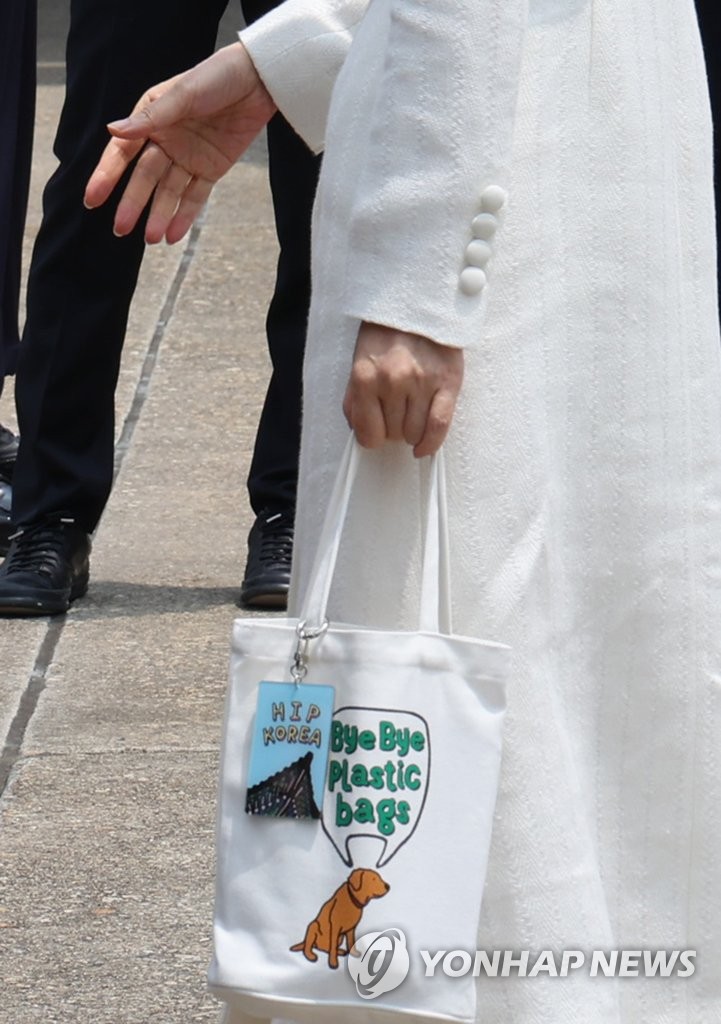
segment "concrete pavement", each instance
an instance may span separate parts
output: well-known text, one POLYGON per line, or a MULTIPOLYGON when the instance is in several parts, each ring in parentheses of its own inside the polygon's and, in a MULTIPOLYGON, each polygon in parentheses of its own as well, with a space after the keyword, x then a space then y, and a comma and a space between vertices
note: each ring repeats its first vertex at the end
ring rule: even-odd
MULTIPOLYGON (((242 572, 246 534, 251 522, 244 483, 268 371, 263 319, 273 283, 276 248, 262 146, 257 146, 215 191, 202 225, 179 248, 154 248, 147 256, 133 309, 117 395, 118 474, 114 493, 95 537, 90 593, 63 618, 0 622, 0 1024, 133 1024, 217 1021, 217 1006, 204 990, 210 947, 216 774, 230 632, 242 572)), ((35 181, 28 223, 28 250, 39 222, 39 192, 52 168, 51 142, 62 99, 62 56, 68 2, 42 2, 35 181)), ((0 402, 0 419, 12 424, 10 394, 0 402)))

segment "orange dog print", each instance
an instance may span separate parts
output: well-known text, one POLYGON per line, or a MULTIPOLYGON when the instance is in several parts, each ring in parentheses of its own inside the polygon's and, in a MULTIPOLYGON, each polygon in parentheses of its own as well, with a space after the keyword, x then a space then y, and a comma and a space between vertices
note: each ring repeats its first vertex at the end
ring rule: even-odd
POLYGON ((368 869, 354 869, 348 878, 323 905, 317 915, 308 925, 304 940, 291 947, 291 951, 302 951, 309 961, 317 961, 316 949, 328 953, 328 967, 335 969, 338 965, 338 956, 349 954, 355 943, 356 928, 361 919, 364 908, 369 901, 386 895, 390 887, 376 871, 368 869), (345 949, 340 947, 345 941, 345 949))

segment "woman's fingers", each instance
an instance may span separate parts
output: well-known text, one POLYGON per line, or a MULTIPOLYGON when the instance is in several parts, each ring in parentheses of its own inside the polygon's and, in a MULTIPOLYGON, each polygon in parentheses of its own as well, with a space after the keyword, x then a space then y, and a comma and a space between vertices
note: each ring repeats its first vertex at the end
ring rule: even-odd
POLYGON ((414 444, 414 455, 418 458, 433 454, 440 449, 446 438, 452 421, 457 395, 446 389, 437 391, 429 404, 422 436, 418 442, 414 444))
POLYGON ((366 447, 378 447, 387 441, 404 441, 412 446, 418 458, 438 451, 448 433, 463 375, 463 351, 438 344, 426 338, 382 326, 364 323, 360 329, 351 373, 344 402, 344 412, 360 443, 366 447))
POLYGON ((149 112, 155 103, 159 102, 158 95, 171 86, 180 76, 160 84, 143 95, 134 108, 131 117, 107 126, 112 135, 119 135, 119 128, 123 137, 114 137, 106 146, 101 157, 86 186, 84 202, 87 207, 92 209, 103 204, 108 198, 129 166, 142 149, 154 126, 153 119, 149 112), (129 130, 126 135, 126 128, 132 125, 135 130, 129 130))
POLYGON ((205 179, 193 178, 184 192, 177 209, 165 233, 166 241, 170 244, 174 244, 183 238, 196 219, 200 211, 205 204, 213 188, 213 183, 205 179))
POLYGON ((161 148, 153 143, 148 143, 139 158, 128 183, 118 204, 114 224, 115 235, 122 236, 129 234, 135 226, 141 214, 159 183, 171 166, 171 161, 161 148))
POLYGON ((101 157, 86 186, 84 198, 84 205, 89 209, 93 209, 103 204, 109 197, 124 173, 140 151, 144 144, 144 140, 134 141, 127 141, 119 139, 112 139, 106 146, 101 157))
POLYGON ((146 242, 153 244, 161 241, 175 215, 184 194, 193 179, 190 174, 177 164, 171 164, 167 169, 156 187, 145 231, 146 242))
POLYGON ((425 431, 429 407, 433 396, 431 394, 423 396, 421 400, 408 399, 406 403, 405 416, 403 426, 403 440, 414 448, 421 440, 425 431))
POLYGON ((410 398, 402 387, 395 391, 390 391, 382 395, 380 404, 385 425, 385 435, 388 440, 395 441, 405 441, 405 425, 407 408, 410 398))
POLYGON ((376 448, 380 446, 387 440, 386 421, 381 403, 376 393, 370 388, 365 386, 362 375, 350 381, 347 389, 343 407, 348 424, 354 432, 360 445, 367 448, 376 448))
POLYGON ((130 117, 107 126, 114 137, 105 150, 86 187, 85 202, 90 209, 103 204, 129 168, 128 181, 118 206, 114 224, 116 235, 123 236, 133 230, 146 206, 152 201, 146 231, 147 242, 178 241, 186 233, 208 197, 214 183, 228 171, 276 111, 275 105, 241 42, 225 47, 191 70, 150 88, 136 105, 130 117))
POLYGON ((188 89, 188 80, 192 74, 192 68, 190 72, 177 75, 153 87, 136 104, 130 116, 107 124, 110 133, 123 139, 144 141, 164 128, 172 126, 184 117, 192 103, 192 91, 188 89))

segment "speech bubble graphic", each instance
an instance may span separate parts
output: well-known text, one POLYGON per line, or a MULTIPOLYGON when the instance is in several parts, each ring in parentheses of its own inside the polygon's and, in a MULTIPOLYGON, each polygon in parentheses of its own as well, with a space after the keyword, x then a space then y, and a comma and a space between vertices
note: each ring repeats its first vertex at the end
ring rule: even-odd
POLYGON ((350 867, 354 864, 349 842, 360 837, 378 840, 379 853, 375 866, 382 867, 413 834, 421 817, 427 793, 430 773, 430 736, 427 722, 417 713, 399 710, 349 706, 338 709, 333 716, 328 770, 322 817, 323 828, 344 863, 350 867))

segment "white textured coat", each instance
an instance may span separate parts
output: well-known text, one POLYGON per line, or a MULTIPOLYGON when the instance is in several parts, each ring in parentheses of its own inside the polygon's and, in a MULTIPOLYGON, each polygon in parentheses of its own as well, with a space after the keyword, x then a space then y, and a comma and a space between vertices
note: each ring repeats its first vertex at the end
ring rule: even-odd
MULTIPOLYGON (((721 383, 716 303, 710 118, 693 0, 431 0, 290 0, 242 36, 278 105, 315 150, 327 146, 315 217, 314 286, 305 377, 305 415, 294 575, 296 594, 307 577, 322 514, 347 431, 340 407, 360 319, 380 322, 466 348, 466 380, 447 447, 456 631, 508 642, 515 650, 501 789, 479 939, 485 949, 696 949, 698 969, 691 979, 500 979, 478 982, 479 1022, 490 1024, 709 1024, 721 1021, 721 831, 718 777, 721 754, 721 383), (509 193, 479 294, 467 295, 460 286, 483 190, 498 183, 509 193)), ((393 445, 378 454, 355 503, 330 611, 337 620, 413 628, 417 614, 419 530, 417 468, 406 445, 393 445)))

